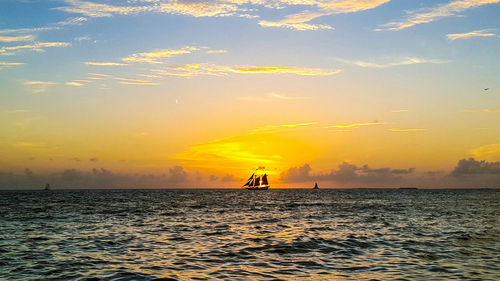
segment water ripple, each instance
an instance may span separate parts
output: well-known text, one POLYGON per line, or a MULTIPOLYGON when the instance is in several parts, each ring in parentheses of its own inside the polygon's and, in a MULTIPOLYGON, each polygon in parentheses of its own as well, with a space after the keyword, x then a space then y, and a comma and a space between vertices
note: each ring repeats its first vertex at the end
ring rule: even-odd
POLYGON ((83 190, 79 191, 0 191, 0 279, 13 280, 368 280, 424 280, 435 279, 500 280, 500 218, 499 214, 500 192, 495 190, 271 190, 264 192, 252 192, 244 190, 83 190))

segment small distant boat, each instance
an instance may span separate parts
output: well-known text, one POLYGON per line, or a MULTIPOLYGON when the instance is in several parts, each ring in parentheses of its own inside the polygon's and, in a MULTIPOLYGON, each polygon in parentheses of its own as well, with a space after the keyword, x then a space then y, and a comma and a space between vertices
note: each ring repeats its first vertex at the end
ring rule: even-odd
POLYGON ((398 189, 405 190, 415 190, 419 188, 415 187, 401 187, 398 189))
POLYGON ((314 188, 312 189, 319 189, 317 182, 316 181, 314 188))
POLYGON ((267 174, 261 175, 263 176, 258 175, 254 172, 244 185, 243 184, 242 188, 246 188, 248 190, 268 190, 270 186, 268 182, 267 174))
POLYGON ((48 191, 49 189, 50 191, 50 184, 48 183, 46 183, 44 190, 48 191))

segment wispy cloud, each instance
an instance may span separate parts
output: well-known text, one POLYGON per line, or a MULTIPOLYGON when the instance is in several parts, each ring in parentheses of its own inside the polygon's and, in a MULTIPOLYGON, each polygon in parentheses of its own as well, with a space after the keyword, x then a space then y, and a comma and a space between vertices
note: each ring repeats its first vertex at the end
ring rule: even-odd
POLYGON ((318 122, 305 122, 301 123, 294 123, 278 125, 268 125, 266 126, 258 127, 249 131, 249 133, 267 133, 274 132, 281 129, 286 129, 309 126, 316 125, 320 123, 318 122))
POLYGON ((75 38, 74 37, 74 41, 81 42, 85 41, 89 41, 93 39, 89 36, 80 36, 75 38))
POLYGON ((161 84, 148 80, 136 79, 128 78, 114 77, 114 79, 118 81, 119 84, 129 85, 144 86, 154 86, 159 85, 161 84))
POLYGON ((0 36, 0 42, 11 42, 26 41, 30 41, 34 40, 34 36, 30 35, 23 35, 21 36, 0 36))
POLYGON ((164 62, 164 59, 169 58, 173 56, 187 54, 200 49, 197 47, 187 46, 180 49, 165 49, 148 52, 138 53, 130 55, 121 60, 128 63, 141 63, 160 64, 164 62))
POLYGON ((3 66, 15 66, 24 65, 24 63, 14 62, 0 62, 0 67, 3 66))
POLYGON ((25 81, 23 84, 27 86, 31 89, 31 92, 35 94, 42 93, 46 92, 49 88, 53 86, 58 84, 58 83, 50 81, 25 81))
POLYGON ((24 82, 24 85, 36 86, 40 85, 43 86, 54 85, 58 84, 56 82, 46 81, 28 81, 24 82))
POLYGON ((1 70, 5 67, 11 67, 23 65, 26 63, 14 62, 0 62, 0 70, 1 70))
POLYGON ((259 21, 259 25, 266 27, 278 27, 292 29, 300 31, 329 30, 335 29, 329 25, 323 24, 314 24, 309 22, 320 17, 336 14, 345 13, 352 13, 372 9, 390 1, 391 0, 374 0, 370 1, 364 0, 341 0, 339 1, 280 1, 284 4, 286 2, 287 4, 292 3, 298 5, 310 5, 315 7, 316 11, 308 10, 304 10, 304 11, 286 16, 284 20, 275 21, 263 20, 259 21))
POLYGON ((364 122, 356 123, 344 124, 327 126, 326 128, 336 128, 340 129, 351 128, 361 127, 370 126, 375 126, 384 125, 388 124, 388 123, 376 121, 372 122, 364 122))
MULTIPOLYGON (((76 84, 82 84, 89 83, 96 80, 102 80, 115 81, 119 84, 127 85, 144 86, 153 86, 160 85, 160 83, 150 80, 131 78, 122 77, 118 77, 113 75, 100 73, 89 73, 87 79, 88 80, 74 80, 68 83, 72 84, 65 83, 68 85, 73 86, 80 86, 76 84)), ((161 78, 161 76, 140 74, 136 76, 141 76, 152 79, 155 78, 161 78)))
POLYGON ((298 127, 314 125, 319 124, 319 122, 305 122, 307 123, 302 123, 286 124, 280 125, 280 127, 289 128, 294 128, 298 127))
POLYGON ((491 33, 491 30, 487 29, 483 29, 485 30, 478 30, 466 33, 459 33, 451 34, 447 34, 447 38, 450 40, 465 39, 469 39, 475 37, 493 37, 498 36, 494 33, 491 33))
POLYGON ((302 100, 307 99, 310 97, 293 96, 289 96, 272 92, 262 96, 250 96, 238 97, 239 100, 265 102, 272 100, 280 100, 287 101, 302 100))
POLYGON ((84 15, 88 17, 110 17, 114 15, 134 15, 142 13, 160 13, 185 15, 195 17, 217 17, 234 16, 248 18, 258 18, 259 15, 249 14, 248 3, 258 8, 277 9, 293 6, 302 10, 301 12, 287 16, 285 19, 277 21, 261 20, 259 24, 265 27, 279 27, 288 28, 296 30, 316 30, 333 29, 330 25, 308 23, 312 20, 324 16, 342 13, 352 13, 372 9, 390 1, 391 0, 328 0, 324 1, 310 0, 232 0, 206 1, 178 1, 170 0, 160 1, 154 0, 132 1, 128 1, 126 5, 112 5, 108 3, 98 3, 81 0, 65 0, 67 6, 58 7, 54 9, 70 13, 76 13, 84 15))
POLYGON ((48 25, 40 27, 23 28, 9 29, 4 29, 0 30, 0 34, 20 34, 35 33, 54 30, 58 30, 65 26, 69 26, 80 25, 87 21, 87 18, 83 17, 77 17, 75 18, 70 18, 63 21, 52 23, 48 25))
POLYGON ((400 113, 409 112, 409 110, 405 109, 399 109, 397 110, 391 110, 392 113, 400 113))
POLYGON ((483 159, 497 159, 500 155, 500 143, 493 143, 495 144, 491 144, 478 147, 472 149, 470 153, 475 157, 483 159))
MULTIPOLYGON (((352 13, 367 10, 373 9, 383 4, 390 2, 390 0, 341 0, 339 1, 332 0, 328 1, 318 1, 318 6, 324 10, 329 11, 332 13, 352 13)), ((302 3, 306 3, 309 1, 302 1, 302 3)))
POLYGON ((220 54, 227 53, 227 50, 220 49, 218 50, 207 50, 206 53, 209 54, 220 54))
POLYGON ((291 29, 301 31, 327 30, 334 30, 334 28, 328 25, 323 24, 319 24, 297 23, 288 23, 285 21, 270 21, 262 20, 258 22, 259 25, 265 27, 278 27, 291 29))
POLYGON ((37 42, 37 43, 25 45, 12 46, 4 47, 0 48, 0 55, 12 55, 16 52, 20 50, 25 50, 40 51, 38 52, 44 51, 45 48, 60 47, 66 47, 71 46, 71 44, 66 42, 37 42))
POLYGON ((195 17, 217 17, 234 15, 239 10, 238 6, 227 1, 209 1, 205 2, 199 1, 188 1, 184 2, 178 1, 139 1, 140 5, 117 6, 108 4, 77 0, 64 0, 69 6, 57 7, 55 9, 70 13, 76 13, 91 17, 110 17, 114 15, 133 15, 141 13, 161 13, 187 15, 195 17))
POLYGON ((94 66, 126 66, 127 64, 122 63, 110 62, 84 62, 84 64, 94 66))
POLYGON ((23 109, 17 109, 13 110, 9 110, 5 111, 6 113, 11 114, 18 114, 27 113, 31 112, 31 110, 23 109))
POLYGON ((441 18, 456 16, 465 11, 469 9, 489 4, 499 3, 500 0, 456 0, 446 4, 440 5, 436 7, 432 8, 426 8, 408 12, 408 16, 405 20, 390 22, 380 26, 382 27, 376 30, 384 30, 397 31, 414 26, 420 24, 429 23, 441 18))
POLYGON ((247 74, 292 74, 304 76, 328 76, 338 74, 342 70, 332 69, 308 68, 304 67, 284 66, 225 66, 213 64, 185 64, 187 65, 171 66, 166 66, 160 69, 153 69, 152 71, 161 75, 170 76, 190 77, 200 75, 224 75, 232 73, 247 74))
POLYGON ((500 113, 500 108, 494 109, 492 108, 488 108, 490 109, 483 109, 483 112, 490 113, 500 113))
POLYGON ((69 86, 73 86, 78 87, 84 86, 84 84, 80 82, 72 81, 64 83, 69 86))
POLYGON ((275 93, 269 93, 269 96, 276 99, 285 100, 299 100, 308 99, 308 97, 293 96, 289 96, 281 94, 275 93))
POLYGON ((231 68, 231 71, 236 73, 259 74, 294 74, 306 76, 328 76, 337 74, 341 72, 341 70, 329 70, 317 68, 294 67, 284 66, 251 66, 247 67, 236 67, 231 68))
POLYGON ((35 142, 23 141, 19 141, 12 143, 12 146, 18 148, 24 149, 24 148, 28 149, 35 148, 41 148, 45 146, 44 144, 39 143, 35 142))
POLYGON ((389 131, 394 132, 418 132, 427 131, 427 129, 417 128, 408 128, 404 129, 389 129, 389 131))
POLYGON ((336 60, 340 62, 361 67, 368 68, 385 68, 398 66, 402 66, 418 64, 443 64, 448 63, 451 61, 436 59, 429 59, 414 57, 407 57, 395 61, 384 63, 379 63, 366 61, 356 60, 350 60, 338 58, 336 60))

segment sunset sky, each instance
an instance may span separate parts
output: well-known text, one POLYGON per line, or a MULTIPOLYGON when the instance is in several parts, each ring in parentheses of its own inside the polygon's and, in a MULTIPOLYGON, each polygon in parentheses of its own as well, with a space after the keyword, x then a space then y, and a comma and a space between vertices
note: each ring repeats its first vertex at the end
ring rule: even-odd
POLYGON ((213 1, 131 0, 55 0, 49 1, 7 0, 0 3, 0 188, 37 186, 48 179, 64 187, 83 187, 88 184, 118 187, 123 184, 157 187, 239 187, 255 168, 265 166, 270 175, 271 187, 312 186, 316 180, 323 186, 333 187, 421 185, 431 187, 454 187, 466 183, 477 187, 500 186, 500 101, 500 0, 403 1, 399 0, 220 0, 213 1))

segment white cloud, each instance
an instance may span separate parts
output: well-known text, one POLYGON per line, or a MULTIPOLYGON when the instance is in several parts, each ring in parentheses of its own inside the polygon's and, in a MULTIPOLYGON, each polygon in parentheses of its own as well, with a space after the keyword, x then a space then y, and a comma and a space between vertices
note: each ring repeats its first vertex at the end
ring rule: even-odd
POLYGON ((223 3, 223 1, 203 2, 205 1, 188 1, 184 2, 178 1, 141 1, 139 5, 123 5, 119 6, 102 3, 98 3, 78 0, 64 0, 69 5, 55 8, 55 9, 70 13, 76 13, 91 17, 110 17, 114 15, 132 15, 149 12, 173 14, 187 15, 195 17, 210 17, 235 15, 235 12, 239 10, 238 6, 230 3, 223 3))
POLYGON ((0 34, 21 34, 34 33, 54 30, 58 30, 65 26, 80 25, 87 21, 87 18, 83 17, 78 17, 74 18, 70 18, 63 21, 52 23, 48 25, 40 27, 23 28, 9 29, 4 29, 0 30, 0 34))
POLYGON ((51 87, 58 84, 58 83, 50 81, 25 81, 23 84, 29 87, 32 93, 36 94, 45 92, 51 87))
POLYGON ((209 54, 220 54, 227 53, 227 50, 223 50, 222 49, 218 50, 207 50, 206 53, 209 54))
POLYGON ((408 12, 409 17, 404 20, 391 22, 381 25, 381 28, 377 29, 378 31, 383 30, 397 31, 414 26, 420 24, 429 23, 441 18, 456 16, 465 11, 469 9, 489 4, 499 3, 500 0, 456 0, 446 4, 440 5, 436 7, 432 8, 421 9, 414 11, 408 12))
POLYGON ((90 41, 92 38, 89 36, 81 36, 74 38, 74 41, 81 42, 86 41, 90 41))
POLYGON ((485 30, 478 30, 466 33, 459 33, 451 34, 447 34, 447 38, 450 40, 465 39, 469 39, 475 37, 493 37, 498 36, 494 33, 492 33, 487 29, 483 29, 485 30))
POLYGON ((263 26, 264 27, 279 27, 297 30, 300 31, 304 31, 323 30, 333 30, 334 28, 328 25, 322 24, 318 24, 296 23, 287 23, 280 21, 268 21, 262 20, 264 21, 259 21, 259 25, 263 26))
POLYGON ((114 15, 134 15, 142 13, 159 13, 185 15, 195 17, 217 17, 234 16, 248 18, 257 18, 260 16, 253 14, 248 14, 260 8, 275 9, 280 9, 293 6, 295 9, 300 8, 301 12, 287 16, 284 20, 276 21, 263 20, 258 23, 265 27, 282 27, 297 30, 310 30, 333 29, 331 26, 323 24, 313 24, 307 22, 320 17, 334 14, 345 13, 352 13, 372 9, 390 1, 391 0, 225 0, 203 1, 192 0, 188 1, 168 0, 148 0, 126 1, 127 4, 118 6, 103 2, 99 3, 80 0, 65 0, 67 6, 58 7, 54 9, 70 13, 75 13, 84 15, 90 17, 110 17, 114 15), (248 8, 248 4, 258 7, 253 10, 248 8))
POLYGON ((259 25, 266 27, 279 27, 292 29, 301 31, 324 30, 333 30, 334 28, 325 24, 313 24, 309 22, 317 18, 335 14, 348 13, 352 13, 376 8, 377 7, 390 1, 391 0, 351 0, 329 1, 302 1, 282 1, 283 3, 290 4, 315 6, 316 11, 307 10, 294 14, 289 15, 282 20, 278 21, 269 21, 265 20, 259 21, 259 25))
POLYGON ((50 85, 54 85, 58 84, 56 82, 46 81, 28 81, 24 82, 24 85, 38 85, 45 86, 50 85))
POLYGON ((187 65, 170 66, 166 66, 160 69, 153 69, 152 71, 160 75, 169 76, 191 77, 201 75, 215 75, 213 76, 225 75, 233 73, 244 74, 292 74, 304 76, 328 76, 337 74, 341 72, 341 70, 335 69, 329 69, 313 68, 290 66, 227 66, 212 64, 185 64, 187 65))
POLYGON ((0 36, 0 42, 11 42, 26 41, 30 41, 34 40, 34 37, 31 35, 23 35, 21 36, 0 36))
POLYGON ((20 50, 45 51, 44 50, 45 48, 58 47, 67 47, 72 45, 70 43, 62 42, 37 42, 33 44, 32 44, 13 46, 4 47, 0 48, 0 55, 12 55, 16 52, 20 50))
POLYGON ((164 59, 179 55, 189 54, 200 49, 192 46, 187 46, 180 49, 163 49, 150 52, 146 52, 133 54, 126 57, 121 60, 128 63, 141 63, 160 64, 164 62, 164 59))
POLYGON ((448 63, 451 61, 436 59, 429 59, 414 57, 407 57, 395 61, 384 63, 379 63, 366 61, 356 60, 349 60, 338 58, 336 60, 344 63, 366 68, 385 68, 389 67, 409 65, 420 64, 441 64, 448 63))
POLYGON ((73 86, 78 87, 84 86, 84 84, 79 82, 73 81, 69 82, 64 83, 69 86, 73 86))
POLYGON ((24 63, 16 62, 0 62, 0 70, 1 70, 5 67, 10 67, 24 65, 24 63))

